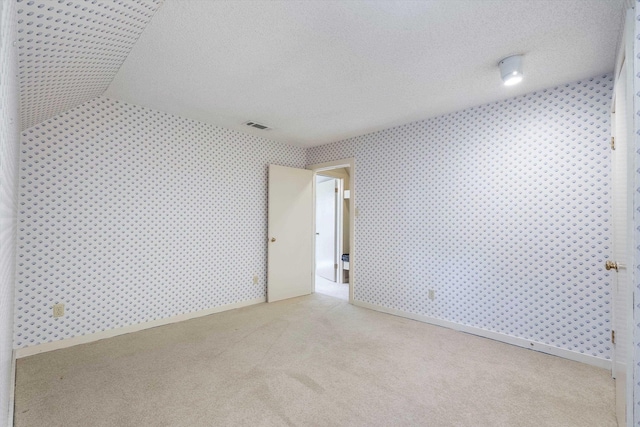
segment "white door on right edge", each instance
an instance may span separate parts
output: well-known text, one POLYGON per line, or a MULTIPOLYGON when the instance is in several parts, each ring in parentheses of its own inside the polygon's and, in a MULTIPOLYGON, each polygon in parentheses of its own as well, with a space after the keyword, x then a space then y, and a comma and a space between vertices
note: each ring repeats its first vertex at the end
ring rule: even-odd
POLYGON ((627 137, 628 133, 627 80, 626 60, 622 66, 615 87, 614 111, 612 123, 614 131, 615 147, 612 151, 612 258, 608 260, 608 268, 613 277, 612 320, 612 329, 615 335, 615 343, 613 347, 613 359, 612 374, 615 379, 616 415, 620 426, 626 425, 627 411, 627 395, 631 396, 628 369, 632 361, 631 354, 629 321, 633 310, 630 295, 630 276, 626 267, 630 264, 628 244, 629 220, 628 166, 627 162, 629 158, 627 137))

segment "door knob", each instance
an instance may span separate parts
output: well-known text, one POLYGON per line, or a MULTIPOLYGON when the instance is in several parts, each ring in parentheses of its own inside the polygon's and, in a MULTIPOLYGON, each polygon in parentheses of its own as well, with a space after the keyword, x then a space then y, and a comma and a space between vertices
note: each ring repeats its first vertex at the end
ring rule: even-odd
POLYGON ((272 242, 276 242, 276 238, 274 237, 273 237, 269 240, 272 242))
POLYGON ((618 263, 615 261, 607 260, 605 264, 606 271, 607 270, 615 270, 616 272, 619 271, 620 268, 624 268, 626 267, 624 264, 618 263))

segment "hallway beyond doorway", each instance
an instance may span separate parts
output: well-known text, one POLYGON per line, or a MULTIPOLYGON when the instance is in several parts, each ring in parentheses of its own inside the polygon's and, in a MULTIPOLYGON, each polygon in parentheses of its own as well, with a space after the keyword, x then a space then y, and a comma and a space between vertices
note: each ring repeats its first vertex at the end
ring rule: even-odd
POLYGON ((316 275, 315 288, 315 292, 334 297, 347 301, 349 300, 349 283, 339 283, 330 281, 320 276, 316 275))

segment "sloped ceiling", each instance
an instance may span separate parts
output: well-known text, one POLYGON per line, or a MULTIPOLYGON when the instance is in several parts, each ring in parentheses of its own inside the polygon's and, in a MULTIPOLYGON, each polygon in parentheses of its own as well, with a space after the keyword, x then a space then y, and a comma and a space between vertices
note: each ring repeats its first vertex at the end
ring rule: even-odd
POLYGON ((131 52, 106 93, 109 97, 229 128, 300 146, 313 146, 582 79, 613 71, 618 38, 622 28, 623 0, 529 0, 243 1, 166 0, 131 52), (520 86, 503 87, 497 65, 502 57, 523 52, 525 80, 520 86), (262 131, 242 125, 249 120, 267 124, 273 130, 262 131))
POLYGON ((22 129, 26 129, 104 93, 139 37, 163 0, 17 0, 18 33, 17 38, 21 125, 22 129))

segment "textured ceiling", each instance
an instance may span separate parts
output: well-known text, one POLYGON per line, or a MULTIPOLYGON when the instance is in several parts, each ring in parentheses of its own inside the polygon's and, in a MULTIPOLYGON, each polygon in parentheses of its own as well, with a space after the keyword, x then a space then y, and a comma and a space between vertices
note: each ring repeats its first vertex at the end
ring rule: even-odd
POLYGON ((30 127, 102 94, 108 87, 122 64, 160 4, 163 0, 37 0, 17 0, 17 37, 20 97, 21 128, 25 129, 30 127))
POLYGON ((408 1, 206 1, 166 0, 138 41, 105 94, 110 97, 300 146, 313 146, 581 79, 612 71, 622 20, 622 0, 442 0, 408 1), (501 84, 497 63, 502 57, 515 53, 524 53, 525 81, 519 86, 507 88, 501 84), (263 132, 242 125, 249 119, 274 128, 263 132))

